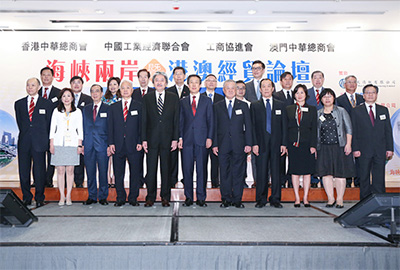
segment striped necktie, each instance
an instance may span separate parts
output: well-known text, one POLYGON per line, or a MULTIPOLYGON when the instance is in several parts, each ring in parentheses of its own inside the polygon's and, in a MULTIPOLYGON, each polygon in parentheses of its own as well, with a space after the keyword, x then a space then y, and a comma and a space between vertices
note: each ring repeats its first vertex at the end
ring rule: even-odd
POLYGON ((157 109, 160 116, 161 114, 162 116, 163 108, 162 93, 161 95, 160 93, 158 98, 157 105, 157 109))
POLYGON ((34 101, 34 97, 32 97, 30 102, 29 109, 29 118, 32 123, 33 110, 34 111, 35 106, 34 101))
POLYGON ((127 105, 128 101, 125 101, 124 105, 123 114, 125 123, 127 118, 128 112, 128 110, 127 105))

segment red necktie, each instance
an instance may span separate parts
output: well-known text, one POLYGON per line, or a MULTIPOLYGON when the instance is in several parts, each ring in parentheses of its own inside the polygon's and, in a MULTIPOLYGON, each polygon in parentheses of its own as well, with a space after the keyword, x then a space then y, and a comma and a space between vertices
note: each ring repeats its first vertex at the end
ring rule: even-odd
POLYGON ((124 106, 123 113, 124 119, 124 121, 126 121, 128 113, 127 105, 128 101, 125 101, 124 106))
POLYGON ((93 115, 93 122, 97 121, 96 120, 97 114, 97 109, 98 105, 96 105, 94 106, 93 115))
POLYGON ((320 99, 319 90, 316 90, 316 97, 317 105, 319 105, 320 101, 320 99))
POLYGON ((192 107, 193 116, 195 116, 196 112, 196 96, 193 96, 192 107))
POLYGON ((35 106, 34 101, 34 97, 32 97, 31 100, 29 107, 29 118, 32 123, 32 117, 35 106))
POLYGON ((142 98, 145 94, 146 90, 144 88, 142 91, 142 98))
POLYGON ((372 109, 372 105, 369 105, 370 110, 369 113, 370 118, 372 125, 373 127, 374 125, 374 114, 372 109))
POLYGON ((44 89, 44 93, 43 98, 47 99, 48 98, 47 95, 47 90, 50 88, 47 87, 45 88, 44 89))

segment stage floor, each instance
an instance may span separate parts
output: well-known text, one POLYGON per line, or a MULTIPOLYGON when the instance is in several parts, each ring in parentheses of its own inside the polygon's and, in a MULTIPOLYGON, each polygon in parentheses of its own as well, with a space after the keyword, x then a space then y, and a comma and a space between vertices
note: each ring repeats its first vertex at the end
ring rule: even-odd
POLYGON ((343 228, 338 224, 333 222, 333 218, 339 215, 351 207, 354 203, 345 203, 344 209, 326 208, 324 203, 312 203, 312 208, 294 208, 292 203, 283 203, 284 207, 279 210, 268 205, 260 209, 255 208, 253 203, 245 203, 245 209, 238 209, 234 207, 220 208, 218 203, 208 203, 208 207, 202 208, 197 206, 185 207, 180 202, 175 202, 168 208, 163 208, 159 202, 150 208, 144 208, 142 203, 140 207, 134 207, 127 204, 121 207, 115 207, 111 204, 107 206, 97 204, 85 206, 80 203, 75 203, 71 206, 60 206, 56 203, 49 203, 38 209, 32 207, 32 211, 40 220, 27 227, 0 227, 0 245, 12 246, 25 245, 97 245, 118 245, 122 244, 133 245, 205 244, 276 245, 339 245, 350 246, 354 245, 379 246, 390 246, 390 243, 385 240, 358 228, 343 228))

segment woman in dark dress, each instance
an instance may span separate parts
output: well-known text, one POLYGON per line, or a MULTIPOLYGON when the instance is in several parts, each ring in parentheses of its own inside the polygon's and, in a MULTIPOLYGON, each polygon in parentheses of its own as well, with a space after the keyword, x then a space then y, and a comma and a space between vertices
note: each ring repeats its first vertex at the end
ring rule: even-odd
POLYGON ((318 121, 317 130, 318 145, 317 143, 317 154, 316 175, 322 178, 325 191, 328 197, 328 202, 325 207, 332 207, 337 203, 336 208, 343 208, 343 197, 345 192, 346 182, 346 178, 350 178, 355 176, 355 169, 353 161, 351 145, 352 137, 352 125, 350 117, 345 109, 334 105, 335 101, 335 94, 332 89, 326 88, 320 94, 321 103, 325 106, 317 112, 318 121), (336 201, 334 198, 334 178, 337 196, 336 201))
POLYGON ((315 171, 315 158, 317 142, 317 115, 316 108, 305 103, 308 96, 306 85, 300 84, 294 88, 293 95, 296 101, 296 103, 287 107, 288 129, 288 145, 289 168, 287 173, 291 175, 295 196, 295 202, 294 207, 300 207, 300 197, 299 193, 300 177, 303 176, 303 186, 304 190, 303 203, 305 207, 310 207, 308 200, 308 194, 310 186, 311 176, 315 171))

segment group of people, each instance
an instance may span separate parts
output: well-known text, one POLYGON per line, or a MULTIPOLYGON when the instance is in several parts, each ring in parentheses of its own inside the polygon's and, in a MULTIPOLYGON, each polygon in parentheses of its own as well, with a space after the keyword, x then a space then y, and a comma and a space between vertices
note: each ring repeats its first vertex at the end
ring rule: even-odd
POLYGON ((262 208, 269 202, 274 208, 281 208, 281 187, 293 187, 295 195, 294 207, 309 207, 308 194, 310 187, 321 181, 328 198, 326 206, 342 208, 345 188, 353 184, 359 186, 361 200, 372 193, 385 193, 385 162, 393 156, 393 139, 388 109, 377 104, 378 87, 370 84, 363 87, 363 95, 356 94, 357 80, 355 76, 345 77, 345 93, 337 98, 333 89, 323 87, 324 73, 316 70, 311 76, 313 87, 309 89, 301 83, 293 88, 293 75, 285 71, 280 78, 282 89, 278 92, 273 81, 263 78, 265 64, 258 59, 252 63, 253 80, 249 82, 226 80, 223 85, 223 95, 216 93, 217 77, 210 73, 204 80, 206 91, 200 94, 202 78, 194 74, 187 76, 184 68, 176 67, 173 71, 174 86, 167 88, 168 78, 164 72, 156 72, 152 77, 145 68, 137 72, 140 87, 134 89, 131 81, 110 77, 105 95, 101 85, 92 84, 89 96, 82 93, 84 80, 79 75, 70 79, 70 88, 58 89, 52 86, 54 71, 47 66, 40 71, 42 86, 38 78, 28 79, 26 89, 28 96, 15 102, 16 117, 19 129, 18 150, 19 172, 24 205, 31 205, 33 196, 30 190, 30 174, 32 161, 36 191, 35 198, 37 208, 44 204, 44 188, 51 185, 55 166, 60 194, 59 205, 72 205, 71 192, 74 180, 77 187, 82 187, 85 166, 89 195, 85 205, 96 203, 107 205, 108 189, 111 185, 116 187, 117 198, 113 206, 122 206, 127 202, 133 206, 138 206, 139 189, 146 183, 147 193, 145 207, 152 207, 156 199, 158 159, 160 164, 162 207, 170 207, 171 189, 178 183, 178 157, 181 152, 185 206, 197 205, 206 208, 207 162, 211 161, 211 186, 221 190, 221 207, 244 208, 242 197, 249 157, 256 190, 256 208, 262 208), (129 195, 125 193, 124 181, 126 161, 129 165, 129 195), (194 169, 196 169, 196 198, 193 186, 194 169), (299 187, 302 178, 304 194, 300 199, 299 187), (147 172, 144 176, 143 162, 146 154, 147 172), (151 78, 154 88, 148 86, 151 78), (338 194, 334 198, 334 185, 338 194), (269 185, 272 192, 268 198, 269 185))

